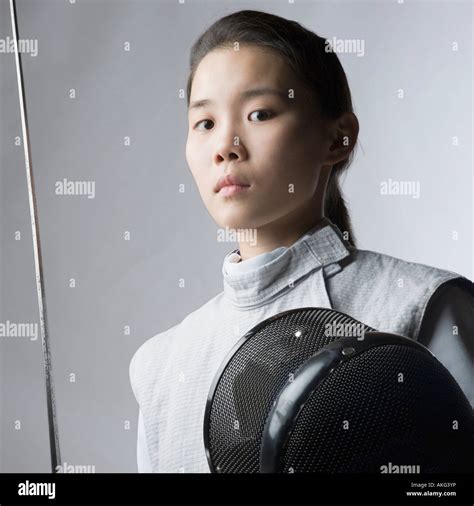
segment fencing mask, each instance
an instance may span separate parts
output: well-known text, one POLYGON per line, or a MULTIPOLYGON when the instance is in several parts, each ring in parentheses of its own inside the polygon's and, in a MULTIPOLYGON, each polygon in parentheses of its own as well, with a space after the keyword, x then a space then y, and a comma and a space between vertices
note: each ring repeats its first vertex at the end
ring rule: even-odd
POLYGON ((467 472, 472 469, 473 449, 473 412, 470 403, 451 374, 426 347, 408 337, 377 331, 345 314, 331 309, 310 307, 286 311, 265 320, 247 332, 232 349, 217 372, 208 396, 204 420, 204 439, 206 453, 211 472, 228 473, 290 473, 294 472, 329 473, 371 473, 394 472, 395 466, 410 466, 406 472, 436 473, 467 472))

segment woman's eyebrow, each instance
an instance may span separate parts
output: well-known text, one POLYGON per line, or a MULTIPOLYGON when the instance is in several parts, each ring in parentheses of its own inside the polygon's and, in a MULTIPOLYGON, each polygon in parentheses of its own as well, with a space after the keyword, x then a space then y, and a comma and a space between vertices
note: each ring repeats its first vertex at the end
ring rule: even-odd
MULTIPOLYGON (((260 87, 247 90, 241 93, 241 99, 246 100, 254 97, 259 96, 270 94, 276 95, 285 100, 289 99, 288 98, 288 94, 283 91, 271 88, 265 87, 260 87)), ((202 107, 208 104, 214 103, 209 99, 202 99, 195 101, 191 102, 189 109, 194 109, 202 107)))

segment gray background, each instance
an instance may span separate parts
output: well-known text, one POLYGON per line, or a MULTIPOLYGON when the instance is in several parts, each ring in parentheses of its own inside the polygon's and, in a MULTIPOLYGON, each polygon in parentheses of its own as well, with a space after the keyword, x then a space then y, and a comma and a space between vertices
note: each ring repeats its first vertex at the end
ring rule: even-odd
MULTIPOLYGON (((146 339, 174 325, 222 289, 222 257, 236 245, 216 242, 216 225, 205 209, 184 158, 187 124, 185 99, 179 98, 179 90, 185 88, 189 50, 196 37, 212 22, 227 13, 246 8, 269 11, 298 21, 322 36, 365 40, 365 55, 339 54, 352 90, 355 110, 360 122, 360 146, 343 186, 350 208, 359 247, 454 271, 473 279, 472 66, 472 2, 383 2, 189 1, 117 1, 17 0, 20 38, 38 38, 38 56, 23 55, 23 61, 42 244, 62 456, 68 464, 95 465, 96 472, 136 472, 137 406, 129 384, 128 367, 132 354, 146 339), (56 180, 95 180, 96 197, 54 195, 56 180), (380 183, 388 179, 420 182, 422 197, 380 195, 380 183), (123 146, 123 137, 131 136, 131 147, 123 146), (405 99, 397 98, 397 89, 404 88, 405 99), (459 146, 452 146, 451 137, 459 136, 459 146), (69 278, 76 278, 76 288, 69 288, 69 278), (130 53, 123 50, 125 40, 131 43, 130 53), (70 88, 76 89, 76 99, 69 99, 70 88), (131 241, 124 240, 124 231, 131 231, 131 241), (459 43, 459 52, 452 51, 453 40, 459 43), (125 324, 131 327, 131 335, 124 335, 125 324), (178 288, 179 278, 185 279, 185 288, 178 288), (178 184, 185 184, 185 193, 179 193, 178 184), (68 381, 73 372, 77 382, 68 381)), ((13 54, 0 54, 0 235, 0 322, 38 322, 33 258, 23 148, 13 144, 21 129, 13 54), (14 240, 15 231, 21 231, 21 241, 14 240)), ((50 472, 49 453, 41 342, 4 336, 0 341, 1 427, 0 472, 50 472), (21 430, 15 430, 15 420, 21 420, 21 430)), ((11 35, 8 0, 0 0, 0 39, 11 35)))

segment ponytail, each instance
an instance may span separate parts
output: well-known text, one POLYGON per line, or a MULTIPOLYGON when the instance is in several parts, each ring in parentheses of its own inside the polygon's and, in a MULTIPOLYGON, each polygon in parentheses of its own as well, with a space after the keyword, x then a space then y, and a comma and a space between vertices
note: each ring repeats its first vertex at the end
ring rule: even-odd
MULTIPOLYGON (((324 210, 325 217, 327 218, 338 227, 344 238, 351 246, 356 247, 356 242, 348 209, 340 185, 340 177, 350 164, 350 159, 346 159, 333 166, 328 182, 325 195, 324 210)), ((352 157, 352 152, 350 157, 352 157)))

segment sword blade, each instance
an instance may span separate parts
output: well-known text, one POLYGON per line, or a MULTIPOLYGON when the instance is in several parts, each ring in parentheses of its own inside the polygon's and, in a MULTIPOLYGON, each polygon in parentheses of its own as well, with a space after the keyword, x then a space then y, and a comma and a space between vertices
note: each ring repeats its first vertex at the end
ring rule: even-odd
POLYGON ((26 108, 26 100, 21 56, 19 52, 19 42, 16 1, 10 0, 10 9, 13 38, 15 42, 15 57, 22 130, 26 173, 34 256, 36 285, 42 343, 44 371, 46 387, 49 436, 52 472, 57 472, 56 467, 61 463, 53 380, 47 316, 40 236, 36 199, 35 185, 32 168, 32 163, 27 113, 26 108))

